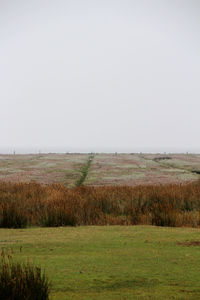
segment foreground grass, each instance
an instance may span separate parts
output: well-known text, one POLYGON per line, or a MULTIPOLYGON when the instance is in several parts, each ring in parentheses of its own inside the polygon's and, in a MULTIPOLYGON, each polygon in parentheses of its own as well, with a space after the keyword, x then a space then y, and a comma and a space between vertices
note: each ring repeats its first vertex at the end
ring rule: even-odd
POLYGON ((13 248, 16 258, 23 261, 29 258, 33 263, 40 264, 46 271, 53 284, 52 300, 80 299, 88 300, 97 299, 101 300, 120 299, 200 299, 200 287, 199 283, 200 265, 200 246, 189 246, 178 244, 187 241, 200 241, 199 230, 188 228, 166 228, 147 226, 90 226, 86 227, 35 228, 22 229, 0 229, 0 248, 13 248))

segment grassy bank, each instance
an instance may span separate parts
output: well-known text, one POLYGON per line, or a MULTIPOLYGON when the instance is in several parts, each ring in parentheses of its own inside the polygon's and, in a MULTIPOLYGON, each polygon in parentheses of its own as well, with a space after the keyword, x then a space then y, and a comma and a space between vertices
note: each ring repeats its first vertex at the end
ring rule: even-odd
POLYGON ((6 249, 13 248, 15 258, 24 261, 28 258, 34 263, 42 266, 53 283, 52 300, 83 299, 83 300, 138 299, 200 299, 199 274, 200 257, 199 252, 199 230, 190 228, 166 228, 147 226, 109 226, 97 227, 93 226, 88 227, 42 228, 19 229, 0 229, 0 245, 6 249))

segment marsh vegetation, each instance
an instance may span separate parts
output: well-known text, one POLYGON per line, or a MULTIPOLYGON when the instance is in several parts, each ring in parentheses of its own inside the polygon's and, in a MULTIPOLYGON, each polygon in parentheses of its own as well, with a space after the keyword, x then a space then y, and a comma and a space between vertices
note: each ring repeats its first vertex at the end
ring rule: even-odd
POLYGON ((123 186, 95 187, 83 186, 72 188, 67 188, 62 184, 43 185, 36 183, 21 183, 17 184, 11 183, 0 183, 0 227, 9 228, 21 228, 29 226, 64 226, 68 225, 72 226, 79 225, 132 225, 141 224, 163 226, 186 226, 197 227, 200 223, 200 181, 184 184, 155 185, 151 186, 142 185, 134 187, 123 186))

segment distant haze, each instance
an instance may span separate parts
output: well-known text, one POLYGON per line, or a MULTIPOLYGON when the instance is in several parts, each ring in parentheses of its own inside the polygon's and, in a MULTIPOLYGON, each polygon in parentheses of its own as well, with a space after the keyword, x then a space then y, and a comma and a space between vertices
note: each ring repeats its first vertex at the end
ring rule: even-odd
POLYGON ((187 152, 200 152, 200 1, 196 0, 89 0, 41 0, 0 0, 0 153, 22 152, 80 152, 187 152))

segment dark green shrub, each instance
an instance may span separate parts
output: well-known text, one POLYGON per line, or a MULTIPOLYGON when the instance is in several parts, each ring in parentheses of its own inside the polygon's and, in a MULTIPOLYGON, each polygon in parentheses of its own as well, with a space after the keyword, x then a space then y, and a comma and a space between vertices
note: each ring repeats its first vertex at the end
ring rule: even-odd
POLYGON ((1 253, 0 272, 0 299, 5 300, 48 300, 50 291, 50 283, 47 278, 44 272, 42 272, 40 267, 34 266, 28 263, 24 264, 18 262, 14 262, 12 258, 8 255, 3 252, 1 253))

